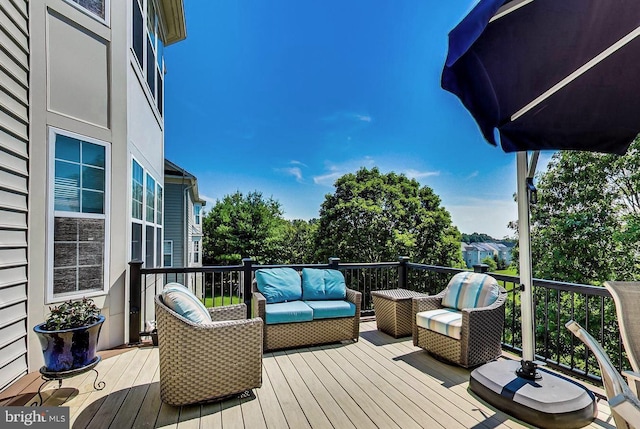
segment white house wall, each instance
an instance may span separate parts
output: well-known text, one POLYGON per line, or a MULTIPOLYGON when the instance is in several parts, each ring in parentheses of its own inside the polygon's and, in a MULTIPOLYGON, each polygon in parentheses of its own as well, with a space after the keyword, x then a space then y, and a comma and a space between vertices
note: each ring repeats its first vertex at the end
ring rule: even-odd
POLYGON ((0 0, 0 44, 3 48, 0 52, 0 390, 27 372, 27 274, 28 260, 27 225, 29 161, 29 60, 29 26, 28 3, 23 0, 14 1, 0 0))
MULTIPOLYGON (((108 144, 111 150, 111 190, 109 216, 110 236, 107 250, 108 293, 93 297, 106 319, 101 332, 99 348, 116 346, 125 342, 125 290, 129 245, 128 239, 130 204, 126 197, 129 184, 127 173, 128 151, 126 120, 128 39, 127 12, 129 2, 110 1, 110 23, 106 25, 84 13, 78 8, 62 0, 39 0, 30 3, 31 93, 31 141, 29 215, 29 314, 28 329, 45 319, 50 304, 47 300, 47 264, 48 160, 48 134, 51 127, 102 141, 108 144)), ((29 334, 29 369, 36 370, 43 364, 39 342, 33 333, 29 334)))

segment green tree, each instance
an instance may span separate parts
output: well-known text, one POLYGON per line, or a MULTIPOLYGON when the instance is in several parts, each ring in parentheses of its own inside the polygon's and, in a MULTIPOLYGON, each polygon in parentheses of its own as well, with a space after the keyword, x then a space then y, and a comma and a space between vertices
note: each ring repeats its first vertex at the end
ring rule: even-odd
POLYGON ((538 185, 538 204, 532 207, 532 246, 534 273, 536 277, 580 283, 600 284, 607 280, 640 278, 640 143, 637 138, 625 156, 569 151, 555 153, 547 171, 541 175, 538 185))
POLYGON ((265 199, 260 192, 254 191, 245 196, 240 192, 225 196, 222 200, 218 200, 212 208, 203 219, 203 260, 205 264, 238 264, 242 258, 251 257, 261 263, 283 263, 283 256, 285 252, 284 239, 287 233, 289 223, 283 219, 280 203, 271 198, 265 199))
POLYGON ((489 266, 489 271, 492 272, 496 271, 497 269, 497 264, 495 259, 494 258, 494 257, 487 256, 480 262, 483 264, 485 264, 489 266))
POLYGON ((315 235, 317 230, 318 222, 315 218, 309 221, 297 219, 287 222, 284 232, 282 248, 282 263, 298 264, 303 263, 316 263, 323 262, 315 259, 315 235))
POLYGON ((344 261, 370 262, 393 261, 400 255, 408 256, 416 262, 462 267, 463 263, 460 247, 460 233, 451 223, 450 215, 440 204, 440 199, 430 187, 421 186, 417 181, 395 173, 381 174, 377 168, 370 169, 362 168, 354 174, 349 173, 336 180, 334 193, 326 195, 321 207, 316 242, 318 260, 325 260, 331 256, 338 256, 344 261))

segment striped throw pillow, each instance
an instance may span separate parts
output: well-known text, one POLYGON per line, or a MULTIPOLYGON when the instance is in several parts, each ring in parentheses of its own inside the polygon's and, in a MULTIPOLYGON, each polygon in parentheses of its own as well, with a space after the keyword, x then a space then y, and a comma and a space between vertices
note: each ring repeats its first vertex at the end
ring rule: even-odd
POLYGON ((496 280, 492 277, 485 274, 469 272, 463 272, 455 275, 450 281, 442 301, 442 306, 461 310, 465 308, 476 308, 489 306, 496 301, 499 295, 499 287, 496 280))
POLYGON ((185 318, 195 323, 206 323, 212 321, 209 312, 199 299, 190 291, 184 286, 178 283, 168 283, 164 288, 162 294, 162 298, 165 305, 185 318))

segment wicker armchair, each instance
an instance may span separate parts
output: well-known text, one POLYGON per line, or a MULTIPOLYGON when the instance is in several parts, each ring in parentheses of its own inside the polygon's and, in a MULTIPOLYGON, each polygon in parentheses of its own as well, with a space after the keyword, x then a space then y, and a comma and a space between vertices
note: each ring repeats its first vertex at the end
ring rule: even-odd
POLYGON ((437 295, 425 297, 413 297, 412 302, 412 310, 413 344, 424 349, 437 358, 457 364, 464 367, 473 367, 495 359, 501 355, 501 341, 504 323, 504 308, 506 297, 506 290, 498 285, 493 278, 484 274, 466 273, 460 273, 453 278, 447 287, 437 295), (493 285, 497 289, 498 295, 494 302, 487 306, 471 308, 467 307, 453 312, 461 314, 460 339, 422 327, 416 322, 418 313, 447 308, 442 302, 457 277, 462 275, 485 276, 493 285))
POLYGON ((262 334, 263 322, 260 318, 246 319, 246 306, 242 304, 217 307, 208 309, 213 322, 204 324, 194 323, 177 314, 164 304, 162 296, 158 295, 155 299, 155 304, 159 342, 160 370, 160 392, 162 400, 168 404, 177 406, 213 400, 260 387, 262 383, 262 334))

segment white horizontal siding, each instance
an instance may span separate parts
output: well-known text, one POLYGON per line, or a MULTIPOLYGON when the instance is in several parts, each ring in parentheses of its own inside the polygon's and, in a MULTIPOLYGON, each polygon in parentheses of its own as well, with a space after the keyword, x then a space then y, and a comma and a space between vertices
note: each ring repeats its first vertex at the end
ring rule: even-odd
POLYGON ((28 23, 28 4, 23 0, 0 0, 0 391, 27 372, 26 350, 27 296, 27 245, 28 181, 29 127, 28 82, 29 52, 28 23))

